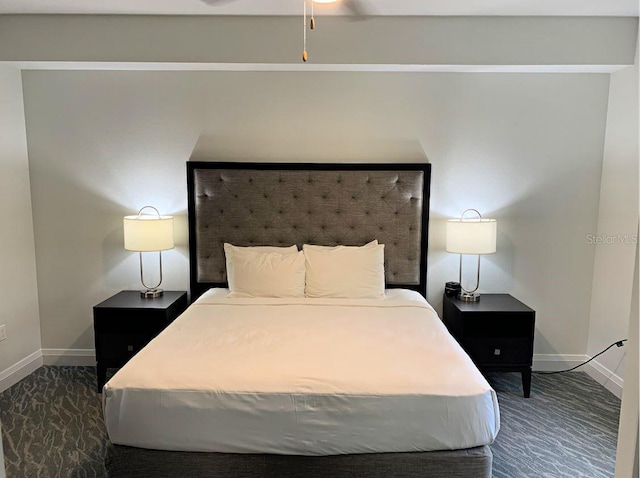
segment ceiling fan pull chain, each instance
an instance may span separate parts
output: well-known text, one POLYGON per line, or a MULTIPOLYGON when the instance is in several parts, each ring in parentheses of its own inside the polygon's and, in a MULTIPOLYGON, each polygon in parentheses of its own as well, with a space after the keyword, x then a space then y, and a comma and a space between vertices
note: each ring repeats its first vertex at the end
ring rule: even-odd
POLYGON ((307 26, 306 18, 307 16, 307 0, 303 0, 303 51, 302 56, 303 62, 306 62, 308 58, 308 55, 306 47, 307 47, 307 30, 306 32, 307 26))
POLYGON ((314 8, 314 4, 313 0, 311 2, 311 14, 310 25, 310 29, 313 30, 315 29, 314 8))

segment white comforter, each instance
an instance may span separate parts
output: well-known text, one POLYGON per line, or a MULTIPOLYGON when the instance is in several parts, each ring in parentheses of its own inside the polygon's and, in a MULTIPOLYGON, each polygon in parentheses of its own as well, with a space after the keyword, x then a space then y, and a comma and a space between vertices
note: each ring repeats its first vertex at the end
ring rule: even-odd
POLYGON ((112 443, 155 449, 223 452, 316 455, 381 452, 423 451, 466 448, 492 443, 500 427, 496 394, 445 328, 433 309, 419 294, 409 291, 389 291, 385 300, 321 299, 226 299, 226 289, 213 289, 205 294, 127 364, 105 386, 103 394, 105 421, 112 443))

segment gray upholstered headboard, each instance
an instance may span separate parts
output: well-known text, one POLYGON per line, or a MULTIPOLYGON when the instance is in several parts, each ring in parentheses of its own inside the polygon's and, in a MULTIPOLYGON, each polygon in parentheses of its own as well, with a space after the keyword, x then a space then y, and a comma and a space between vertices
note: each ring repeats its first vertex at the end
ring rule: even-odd
POLYGON ((227 286, 223 242, 239 245, 272 245, 285 246, 296 244, 301 248, 304 243, 327 245, 362 245, 374 239, 385 245, 385 272, 387 287, 406 287, 426 294, 426 271, 430 176, 430 164, 324 164, 187 162, 188 190, 191 295, 193 300, 209 288, 227 286))

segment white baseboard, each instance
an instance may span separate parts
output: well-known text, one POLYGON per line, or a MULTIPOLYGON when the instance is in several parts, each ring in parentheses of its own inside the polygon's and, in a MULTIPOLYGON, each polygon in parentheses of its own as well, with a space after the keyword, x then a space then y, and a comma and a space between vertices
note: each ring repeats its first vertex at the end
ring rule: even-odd
POLYGON ((43 365, 92 366, 96 365, 94 349, 39 349, 5 370, 0 372, 0 392, 4 391, 32 373, 43 365))
MULTIPOLYGON (((95 366, 95 351, 91 349, 40 349, 0 373, 0 392, 4 391, 36 370, 43 365, 74 366, 95 366)), ((554 354, 535 354, 533 358, 533 371, 557 371, 571 368, 590 359, 588 355, 554 354)), ((584 371, 619 398, 622 396, 623 384, 623 379, 596 361, 592 361, 580 370, 584 371)))
POLYGON ((42 350, 37 350, 15 364, 1 372, 0 373, 0 392, 4 391, 32 373, 43 365, 42 350))
POLYGON ((95 349, 42 349, 42 353, 44 365, 71 366, 96 366, 95 349))
MULTIPOLYGON (((591 358, 587 355, 535 354, 533 358, 533 371, 558 371, 568 369, 585 362, 591 358)), ((585 372, 619 398, 622 398, 623 382, 624 380, 595 360, 576 370, 585 372)))
POLYGON ((595 360, 584 366, 584 371, 620 399, 622 399, 623 383, 624 383, 623 379, 605 367, 596 360, 595 360))
POLYGON ((535 371, 557 371, 569 369, 578 365, 586 361, 590 358, 588 355, 568 354, 534 354, 533 359, 533 365, 532 369, 535 371))

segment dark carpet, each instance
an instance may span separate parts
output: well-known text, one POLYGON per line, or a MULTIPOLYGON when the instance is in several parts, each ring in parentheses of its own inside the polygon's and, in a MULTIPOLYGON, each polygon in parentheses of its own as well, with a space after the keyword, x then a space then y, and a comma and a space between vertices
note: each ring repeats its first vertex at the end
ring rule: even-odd
MULTIPOLYGON (((534 375, 530 399, 522 398, 520 374, 491 374, 488 379, 498 394, 501 412, 501 430, 496 441, 491 447, 494 455, 494 478, 609 478, 614 476, 616 442, 620 402, 617 398, 584 373, 575 372, 561 375, 534 375)), ((106 433, 102 421, 101 397, 95 391, 95 367, 58 367, 44 366, 0 395, 0 412, 7 478, 38 477, 104 477, 103 457, 105 450, 106 433)))
POLYGON ((585 373, 573 372, 567 374, 545 375, 533 374, 530 399, 523 398, 520 378, 520 374, 492 374, 487 377, 498 396, 501 418, 501 429, 495 442, 491 447, 494 457, 493 478, 533 477, 538 478, 608 478, 614 477, 618 426, 620 410, 620 400, 585 373))

